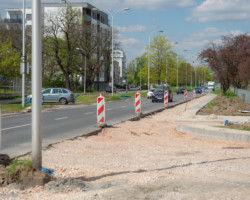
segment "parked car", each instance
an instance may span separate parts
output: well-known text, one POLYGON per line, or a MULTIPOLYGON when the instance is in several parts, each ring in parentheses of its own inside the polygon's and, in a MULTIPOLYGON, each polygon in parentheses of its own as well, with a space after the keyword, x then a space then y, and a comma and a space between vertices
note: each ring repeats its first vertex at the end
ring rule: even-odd
POLYGON ((184 92, 185 88, 181 87, 177 89, 177 95, 180 94, 184 94, 184 92))
POLYGON ((200 87, 196 87, 195 89, 194 87, 196 94, 202 94, 202 89, 200 87))
MULTIPOLYGON (((108 93, 112 93, 112 86, 108 86, 106 89, 107 94, 108 93)), ((117 87, 113 86, 113 92, 116 93, 116 88, 117 87)))
POLYGON ((152 88, 148 91, 147 95, 147 99, 151 99, 154 93, 155 89, 156 88, 152 88))
MULTIPOLYGON (((74 94, 73 92, 65 88, 49 88, 42 90, 42 94, 43 102, 50 102, 48 103, 55 102, 59 102, 63 105, 70 103, 68 102, 73 102, 75 101, 74 94)), ((32 100, 32 95, 28 95, 26 98, 26 101, 32 100)))
POLYGON ((155 89, 155 90, 152 97, 152 101, 153 103, 156 102, 163 102, 164 100, 164 93, 167 89, 168 93, 168 101, 171 102, 173 101, 173 95, 170 87, 168 86, 157 86, 155 89))

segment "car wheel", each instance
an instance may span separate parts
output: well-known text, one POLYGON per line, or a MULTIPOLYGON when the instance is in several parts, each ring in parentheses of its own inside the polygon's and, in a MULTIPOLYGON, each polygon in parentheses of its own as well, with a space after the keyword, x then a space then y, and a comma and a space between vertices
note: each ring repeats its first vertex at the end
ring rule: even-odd
POLYGON ((64 98, 62 98, 58 101, 63 105, 67 104, 67 100, 64 98))
POLYGON ((154 103, 154 100, 152 100, 152 103, 154 103))

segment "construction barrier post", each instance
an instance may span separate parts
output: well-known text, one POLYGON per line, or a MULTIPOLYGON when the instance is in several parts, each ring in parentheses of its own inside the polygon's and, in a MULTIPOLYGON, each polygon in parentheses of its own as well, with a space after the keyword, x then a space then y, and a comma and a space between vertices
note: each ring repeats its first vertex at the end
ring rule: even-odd
POLYGON ((135 114, 139 116, 141 112, 141 98, 140 93, 137 92, 135 95, 135 114))
POLYGON ((167 108, 168 104, 168 91, 165 91, 164 94, 164 107, 167 108))
POLYGON ((202 95, 204 95, 204 88, 202 88, 202 95))
POLYGON ((184 90, 184 100, 185 100, 189 99, 187 97, 187 90, 184 90))
POLYGON ((97 124, 102 125, 105 123, 105 99, 101 94, 97 99, 97 124))
POLYGON ((194 88, 193 93, 193 97, 195 100, 196 96, 196 92, 194 88))

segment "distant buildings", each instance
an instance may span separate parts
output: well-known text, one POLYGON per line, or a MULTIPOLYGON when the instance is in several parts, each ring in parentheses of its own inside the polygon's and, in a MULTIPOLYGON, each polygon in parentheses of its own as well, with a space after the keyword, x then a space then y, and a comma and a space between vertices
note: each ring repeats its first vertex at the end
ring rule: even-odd
POLYGON ((114 80, 114 84, 119 86, 123 85, 126 81, 126 56, 124 51, 122 50, 114 50, 114 75, 115 79, 114 80))
MULTIPOLYGON (((92 5, 86 2, 80 3, 74 3, 68 2, 65 0, 60 1, 62 2, 56 3, 41 3, 41 11, 42 25, 46 25, 46 17, 50 15, 57 15, 60 11, 64 10, 69 6, 80 11, 84 18, 84 22, 91 26, 92 28, 96 29, 96 34, 102 34, 102 30, 111 32, 111 28, 109 22, 108 16, 104 11, 98 10, 92 5)), ((121 50, 114 50, 114 67, 116 68, 114 71, 115 77, 114 81, 115 85, 122 85, 125 79, 126 63, 126 58, 125 53, 121 50)), ((97 90, 105 90, 106 86, 111 83, 111 67, 107 67, 103 66, 100 71, 99 74, 95 79, 95 83, 94 88, 97 90)), ((8 8, 10 9, 5 9, 6 13, 6 18, 5 16, 4 21, 7 25, 14 24, 22 24, 23 18, 23 9, 13 8, 8 8)), ((31 30, 32 22, 32 11, 30 7, 25 10, 25 22, 26 28, 31 30)), ((111 56, 109 60, 111 64, 111 56)))

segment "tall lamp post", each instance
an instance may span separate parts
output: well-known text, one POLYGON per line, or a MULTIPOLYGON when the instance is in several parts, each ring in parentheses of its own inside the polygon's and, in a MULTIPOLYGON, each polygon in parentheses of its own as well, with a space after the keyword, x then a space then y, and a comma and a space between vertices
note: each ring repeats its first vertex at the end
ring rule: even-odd
POLYGON ((158 32, 162 33, 164 31, 160 30, 159 31, 155 31, 150 33, 149 36, 149 51, 148 66, 148 92, 149 90, 150 76, 150 61, 151 51, 151 47, 150 40, 151 42, 150 38, 151 34, 158 32))
POLYGON ((26 62, 27 58, 26 59, 25 44, 25 0, 23 0, 23 14, 22 29, 23 29, 22 32, 22 41, 23 39, 22 47, 23 51, 22 52, 22 61, 21 66, 22 82, 22 107, 24 107, 25 101, 25 75, 27 72, 27 66, 26 62))
MULTIPOLYGON (((116 11, 113 14, 108 10, 105 11, 108 12, 110 15, 112 19, 112 60, 111 69, 112 85, 112 96, 113 96, 114 80, 114 59, 113 46, 114 46, 113 42, 114 30, 114 19, 115 15, 122 11, 127 11, 131 9, 129 8, 124 8, 120 9, 116 11)), ((98 12, 98 9, 97 8, 93 8, 92 10, 97 10, 98 12)))
MULTIPOLYGON (((176 76, 177 74, 176 85, 177 90, 178 88, 178 53, 177 55, 177 71, 176 76)), ((176 45, 178 45, 178 42, 173 43, 176 45)))
MULTIPOLYGON (((187 60, 186 62, 186 90, 187 88, 187 60)), ((189 50, 184 50, 186 52, 189 50)))

